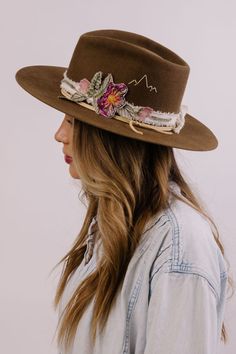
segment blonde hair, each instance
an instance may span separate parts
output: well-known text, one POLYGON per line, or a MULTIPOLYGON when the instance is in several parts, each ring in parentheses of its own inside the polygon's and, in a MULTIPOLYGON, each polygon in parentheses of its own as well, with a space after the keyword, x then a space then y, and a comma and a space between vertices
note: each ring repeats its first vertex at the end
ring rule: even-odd
MULTIPOLYGON (((137 246, 146 223, 155 215, 168 206, 169 186, 169 181, 175 181, 180 188, 184 199, 174 193, 175 197, 184 201, 188 200, 191 205, 208 219, 214 227, 213 236, 223 255, 224 251, 216 225, 203 209, 178 168, 174 153, 173 148, 132 139, 109 132, 83 122, 73 119, 73 160, 82 184, 82 190, 88 204, 87 212, 81 229, 71 248, 56 266, 63 263, 63 268, 53 304, 57 308, 70 276, 82 262, 86 248, 85 242, 89 226, 93 217, 97 215, 97 237, 101 239, 103 246, 103 255, 95 271, 80 283, 64 310, 58 324, 59 328, 57 340, 59 345, 63 344, 67 350, 74 340, 77 326, 83 314, 90 302, 94 298, 94 308, 90 330, 93 344, 94 344, 97 328, 103 329, 116 296, 124 278, 129 262, 137 246)), ((221 333, 221 338, 226 344, 227 336, 224 322, 221 333)), ((228 278, 229 285, 233 288, 233 280, 228 278)), ((226 259, 227 264, 229 269, 229 263, 226 259)))

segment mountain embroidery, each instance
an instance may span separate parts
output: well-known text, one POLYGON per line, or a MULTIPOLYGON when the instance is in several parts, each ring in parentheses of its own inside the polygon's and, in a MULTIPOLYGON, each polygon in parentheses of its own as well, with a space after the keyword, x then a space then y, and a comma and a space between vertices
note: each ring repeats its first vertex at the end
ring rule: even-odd
POLYGON ((139 84, 144 78, 146 86, 150 91, 150 92, 154 90, 157 94, 157 90, 155 86, 149 85, 148 86, 148 81, 146 73, 138 82, 136 79, 134 79, 127 84, 129 84, 133 83, 133 81, 135 86, 139 84))

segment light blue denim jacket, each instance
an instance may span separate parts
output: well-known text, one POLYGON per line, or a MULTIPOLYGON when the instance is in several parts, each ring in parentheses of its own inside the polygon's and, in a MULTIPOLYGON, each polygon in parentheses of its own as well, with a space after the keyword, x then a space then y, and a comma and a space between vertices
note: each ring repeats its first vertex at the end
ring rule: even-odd
MULTIPOLYGON (((206 219, 189 205, 170 195, 170 206, 146 225, 140 242, 129 264, 121 290, 111 311, 103 334, 97 337, 94 348, 92 348, 89 333, 89 329, 93 306, 93 302, 89 305, 78 326, 73 349, 69 353, 60 348, 58 354, 218 354, 222 323, 226 299, 227 273, 227 266, 222 254, 214 239, 210 226, 206 219)), ((102 246, 99 239, 95 244, 92 254, 87 262, 84 259, 73 275, 63 295, 59 309, 59 315, 79 283, 91 272, 95 269, 98 259, 102 253, 102 246)), ((88 241, 92 239, 91 227, 97 218, 93 218, 88 235, 88 241)), ((171 185, 175 192, 180 193, 179 187, 172 181, 171 185)), ((92 243, 87 241, 87 256, 92 243)))

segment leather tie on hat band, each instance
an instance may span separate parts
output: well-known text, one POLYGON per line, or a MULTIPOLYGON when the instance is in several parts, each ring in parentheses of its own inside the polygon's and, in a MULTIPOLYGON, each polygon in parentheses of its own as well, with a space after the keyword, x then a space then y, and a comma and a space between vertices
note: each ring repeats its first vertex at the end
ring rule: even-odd
POLYGON ((125 96, 128 90, 128 88, 125 83, 114 83, 112 75, 109 73, 103 81, 102 78, 102 72, 100 71, 94 74, 94 75, 90 82, 86 77, 78 82, 76 82, 67 77, 67 69, 63 75, 60 86, 63 96, 57 96, 60 98, 67 99, 94 111, 99 114, 107 118, 114 118, 129 124, 130 128, 135 132, 142 135, 144 133, 135 129, 134 124, 144 128, 151 129, 166 134, 171 134, 180 132, 185 123, 185 116, 187 112, 187 106, 181 105, 180 113, 175 113, 156 111, 149 107, 136 106, 125 100, 125 96))

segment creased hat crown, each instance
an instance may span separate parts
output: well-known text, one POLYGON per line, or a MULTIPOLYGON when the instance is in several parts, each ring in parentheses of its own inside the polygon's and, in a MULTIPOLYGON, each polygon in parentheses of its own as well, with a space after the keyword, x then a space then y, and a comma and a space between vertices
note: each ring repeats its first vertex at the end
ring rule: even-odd
POLYGON ((189 66, 184 60, 167 48, 156 42, 150 39, 140 35, 118 30, 98 30, 85 33, 81 35, 74 50, 67 72, 67 76, 72 80, 77 82, 84 78, 90 80, 96 72, 102 71, 104 75, 111 73, 115 83, 122 82, 128 86, 128 91, 126 95, 126 100, 136 105, 143 106, 148 106, 159 111, 178 113, 180 108, 190 70, 189 66))

